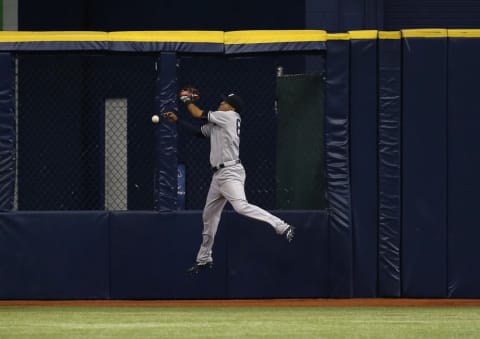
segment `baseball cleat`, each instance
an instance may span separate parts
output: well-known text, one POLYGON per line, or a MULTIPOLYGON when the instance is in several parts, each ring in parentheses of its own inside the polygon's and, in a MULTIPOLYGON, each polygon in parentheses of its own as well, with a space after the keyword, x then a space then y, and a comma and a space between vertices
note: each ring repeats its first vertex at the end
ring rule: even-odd
POLYGON ((204 264, 197 263, 188 269, 187 268, 187 273, 193 274, 197 274, 202 271, 208 270, 213 268, 213 262, 209 262, 204 264))
POLYGON ((295 234, 295 228, 293 226, 289 225, 288 226, 288 227, 284 232, 283 234, 288 242, 292 242, 295 234))

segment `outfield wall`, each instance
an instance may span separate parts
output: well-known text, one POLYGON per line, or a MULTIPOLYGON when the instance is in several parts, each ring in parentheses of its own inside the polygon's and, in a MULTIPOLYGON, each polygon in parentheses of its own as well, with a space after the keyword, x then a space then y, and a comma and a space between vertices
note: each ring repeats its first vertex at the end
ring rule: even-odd
MULTIPOLYGON (((178 275, 194 258, 200 232, 200 213, 72 212, 5 212, 0 217, 2 252, 0 264, 2 298, 184 298, 357 297, 478 298, 480 294, 480 272, 477 268, 479 228, 475 213, 478 192, 480 188, 477 122, 479 118, 475 78, 480 72, 480 30, 427 29, 392 32, 367 31, 332 34, 321 32, 277 32, 255 35, 250 32, 210 32, 202 42, 194 39, 170 39, 125 33, 91 33, 87 42, 78 40, 78 35, 53 34, 47 43, 41 35, 1 35, 0 47, 5 53, 0 61, 1 72, 6 75, 1 85, 0 119, 3 131, 0 146, 2 156, 0 201, 2 210, 10 211, 14 176, 14 124, 10 51, 29 49, 95 50, 160 52, 173 65, 171 53, 219 53, 232 54, 274 52, 321 51, 326 55, 325 144, 328 209, 324 212, 279 212, 300 229, 297 239, 289 248, 264 227, 253 227, 253 223, 227 211, 223 231, 219 232, 217 252, 218 267, 211 278, 199 278, 198 286, 178 275), (170 240, 163 247, 160 240, 165 230, 170 240), (171 252, 177 253, 176 261, 168 260, 171 252), (185 241, 177 248, 172 239, 185 241), (64 281, 64 269, 72 274, 64 281), (36 258, 46 257, 39 263, 36 258)), ((158 210, 172 210, 173 181, 166 180, 156 193, 159 198, 158 210)), ((167 71, 159 86, 174 101, 174 91, 168 91, 175 73, 167 71)), ((157 142, 171 150, 174 131, 165 130, 157 142)), ((159 166, 172 173, 169 160, 171 153, 160 152, 159 166)))
POLYGON ((279 216, 297 226, 298 236, 294 244, 290 244, 268 225, 247 219, 233 212, 224 212, 214 247, 215 269, 198 275, 188 275, 185 270, 195 262, 195 257, 201 241, 201 211, 185 212, 42 212, 6 213, 0 214, 0 299, 202 299, 277 298, 316 298, 329 296, 328 276, 329 272, 327 235, 328 231, 327 214, 323 212, 274 212, 279 216))

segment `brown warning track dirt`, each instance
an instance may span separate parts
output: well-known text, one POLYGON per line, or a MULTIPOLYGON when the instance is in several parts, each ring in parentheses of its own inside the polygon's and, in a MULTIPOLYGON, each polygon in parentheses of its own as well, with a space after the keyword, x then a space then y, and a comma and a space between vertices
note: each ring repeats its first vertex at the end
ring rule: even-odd
POLYGON ((225 306, 238 307, 243 306, 247 307, 260 306, 271 307, 275 306, 294 307, 378 307, 401 306, 417 307, 440 306, 480 306, 480 299, 413 299, 391 298, 353 298, 351 299, 272 299, 238 300, 0 300, 0 307, 5 306, 136 306, 149 307, 184 306, 225 306))

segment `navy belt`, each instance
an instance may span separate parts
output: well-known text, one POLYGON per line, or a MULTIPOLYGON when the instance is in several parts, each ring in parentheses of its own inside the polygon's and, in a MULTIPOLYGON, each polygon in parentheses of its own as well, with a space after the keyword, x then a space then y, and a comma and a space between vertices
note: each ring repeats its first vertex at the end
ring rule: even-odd
POLYGON ((220 164, 216 166, 212 166, 212 171, 215 172, 219 170, 220 169, 231 166, 241 163, 241 161, 239 160, 231 160, 233 161, 228 161, 220 164))

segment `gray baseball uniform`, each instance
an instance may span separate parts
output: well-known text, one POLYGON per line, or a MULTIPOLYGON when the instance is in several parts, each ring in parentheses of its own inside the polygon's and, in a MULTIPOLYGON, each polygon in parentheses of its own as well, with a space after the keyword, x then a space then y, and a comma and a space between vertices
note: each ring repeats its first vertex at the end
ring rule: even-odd
POLYGON ((244 168, 240 162, 239 154, 240 138, 241 115, 234 111, 209 111, 208 116, 208 123, 201 127, 201 131, 204 136, 210 139, 211 146, 210 157, 210 163, 215 172, 213 174, 203 213, 203 240, 197 256, 197 263, 204 264, 212 261, 212 249, 222 211, 227 201, 231 204, 235 211, 245 216, 268 223, 273 227, 278 234, 283 234, 289 226, 284 221, 259 207, 248 203, 245 193, 244 186, 246 176, 244 168))

